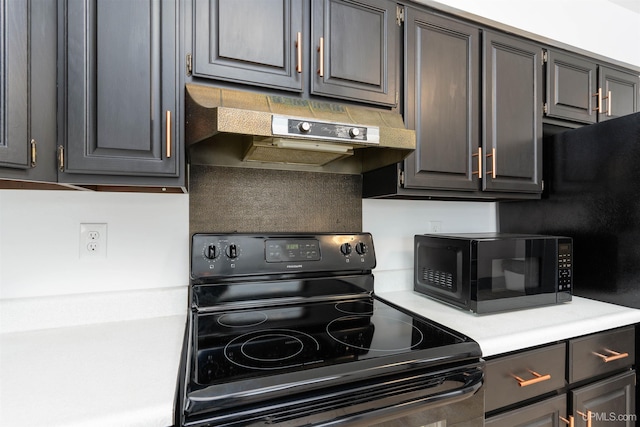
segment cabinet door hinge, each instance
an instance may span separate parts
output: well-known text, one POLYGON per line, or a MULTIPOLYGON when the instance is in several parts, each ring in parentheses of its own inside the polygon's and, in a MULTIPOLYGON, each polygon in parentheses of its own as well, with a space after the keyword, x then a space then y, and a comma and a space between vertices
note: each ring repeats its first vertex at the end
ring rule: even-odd
POLYGON ((192 54, 190 53, 189 52, 186 56, 186 73, 188 77, 192 76, 192 54))
POLYGON ((398 169, 398 182, 400 187, 404 186, 404 171, 400 169, 398 169))
POLYGON ((543 105, 543 112, 544 114, 548 114, 548 103, 545 102, 543 105))
POLYGON ((546 50, 542 50, 542 63, 544 64, 548 62, 548 51, 546 50))
POLYGON ((397 4, 396 11, 396 21, 398 26, 401 26, 404 22, 405 17, 405 13, 404 6, 398 5, 397 4))
POLYGON ((57 149, 58 159, 58 168, 60 172, 63 172, 65 167, 64 158, 64 147, 60 144, 57 149))
POLYGON ((31 159, 30 160, 30 164, 31 168, 32 168, 36 167, 37 161, 37 143, 35 139, 30 140, 30 155, 31 159))

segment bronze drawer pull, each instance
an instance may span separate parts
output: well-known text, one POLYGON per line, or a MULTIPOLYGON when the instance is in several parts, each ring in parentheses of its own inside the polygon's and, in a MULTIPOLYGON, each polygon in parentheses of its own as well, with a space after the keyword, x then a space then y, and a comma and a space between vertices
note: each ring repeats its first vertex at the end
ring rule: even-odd
POLYGON ((559 419, 570 427, 574 427, 574 418, 573 416, 569 416, 569 419, 565 419, 564 417, 560 416, 559 419))
POLYGON ((591 353, 599 357, 606 363, 617 360, 625 358, 629 356, 629 354, 625 352, 626 353, 621 353, 610 350, 605 348, 604 351, 610 354, 609 356, 601 354, 596 352, 591 353))
POLYGON ((537 383, 551 379, 551 375, 550 374, 542 375, 534 371, 530 370, 528 370, 533 376, 534 374, 534 378, 528 380, 524 380, 524 379, 518 376, 512 374, 513 378, 517 380, 520 387, 524 387, 537 383))
POLYGON ((472 175, 476 175, 477 174, 479 179, 482 179, 482 147, 478 147, 478 152, 477 154, 473 154, 472 157, 477 157, 478 159, 478 170, 477 172, 473 172, 472 175))
POLYGON ((320 37, 319 42, 318 53, 319 51, 319 68, 317 72, 320 77, 324 77, 324 37, 320 37))
POLYGON ((302 39, 301 32, 297 32, 295 47, 296 47, 296 70, 298 73, 302 73, 302 39))

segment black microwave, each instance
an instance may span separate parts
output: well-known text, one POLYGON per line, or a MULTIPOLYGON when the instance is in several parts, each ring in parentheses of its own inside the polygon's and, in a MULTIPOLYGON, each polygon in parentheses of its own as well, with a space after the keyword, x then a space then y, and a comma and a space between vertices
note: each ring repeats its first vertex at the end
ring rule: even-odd
POLYGON ((414 239, 414 290, 446 303, 480 314, 549 305, 572 301, 572 239, 568 237, 498 233, 474 233, 470 234, 434 234, 416 235, 414 239))

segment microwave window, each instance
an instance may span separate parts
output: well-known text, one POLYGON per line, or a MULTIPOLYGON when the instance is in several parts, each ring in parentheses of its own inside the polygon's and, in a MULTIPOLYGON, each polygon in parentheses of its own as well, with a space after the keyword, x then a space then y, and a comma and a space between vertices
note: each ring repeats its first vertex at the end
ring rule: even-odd
POLYGON ((517 258, 491 259, 491 270, 489 275, 479 277, 479 299, 485 300, 521 296, 539 293, 541 285, 541 274, 540 270, 541 262, 539 258, 532 257, 528 258, 517 258))

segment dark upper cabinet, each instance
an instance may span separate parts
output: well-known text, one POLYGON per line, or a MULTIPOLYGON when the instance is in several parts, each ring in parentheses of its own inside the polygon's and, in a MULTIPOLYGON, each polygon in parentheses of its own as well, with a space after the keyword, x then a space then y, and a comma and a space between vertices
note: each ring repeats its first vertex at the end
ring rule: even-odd
POLYGON ((303 55, 309 55, 303 44, 304 27, 303 0, 266 1, 262 0, 196 0, 194 4, 194 34, 193 75, 199 77, 209 77, 241 83, 301 92, 303 88, 303 55))
POLYGON ((56 174, 54 153, 56 140, 56 8, 55 1, 48 0, 35 2, 0 0, 0 18, 2 22, 0 29, 0 179, 22 179, 40 181, 55 181, 56 174))
POLYGON ((396 54, 396 48, 400 31, 396 21, 397 8, 395 1, 381 0, 312 0, 312 15, 311 37, 312 55, 311 66, 313 77, 311 81, 311 94, 349 99, 384 105, 393 106, 397 104, 396 75, 396 64, 399 59, 396 54))
POLYGON ((178 4, 176 0, 112 0, 108 1, 68 0, 60 3, 60 45, 59 106, 60 182, 83 184, 150 185, 181 185, 184 181, 181 171, 183 156, 179 133, 181 118, 178 99, 177 68, 177 18, 178 4))
POLYGON ((406 68, 405 119, 408 127, 417 131, 417 147, 414 153, 396 167, 388 167, 366 173, 363 182, 363 197, 454 198, 491 199, 506 198, 539 198, 542 191, 542 50, 540 46, 505 34, 482 30, 476 26, 407 7, 405 23, 405 58, 406 68))
POLYGON ((485 31, 483 52, 484 104, 483 150, 481 154, 483 168, 482 190, 542 193, 542 109, 543 105, 542 48, 537 44, 494 32, 485 31))
POLYGON ((601 97, 600 106, 598 113, 599 121, 603 121, 637 112, 639 107, 638 96, 639 96, 640 78, 637 74, 633 74, 609 67, 600 65, 598 72, 599 89, 598 96, 601 97))
POLYGON ((635 74, 597 63, 590 59, 550 49, 547 51, 546 74, 547 81, 545 106, 547 117, 589 124, 638 112, 639 76, 635 74))
POLYGON ((397 102, 397 51, 400 29, 396 22, 396 3, 389 0, 286 0, 266 2, 262 0, 193 0, 193 77, 208 78, 230 82, 343 99, 386 106, 395 106, 397 102))
POLYGON ((472 191, 478 189, 478 178, 473 155, 477 152, 479 145, 480 100, 479 95, 480 73, 479 47, 480 31, 478 27, 432 15, 412 8, 407 8, 405 17, 406 39, 407 87, 405 121, 408 127, 416 130, 418 144, 415 152, 404 161, 404 188, 456 189, 472 191))

